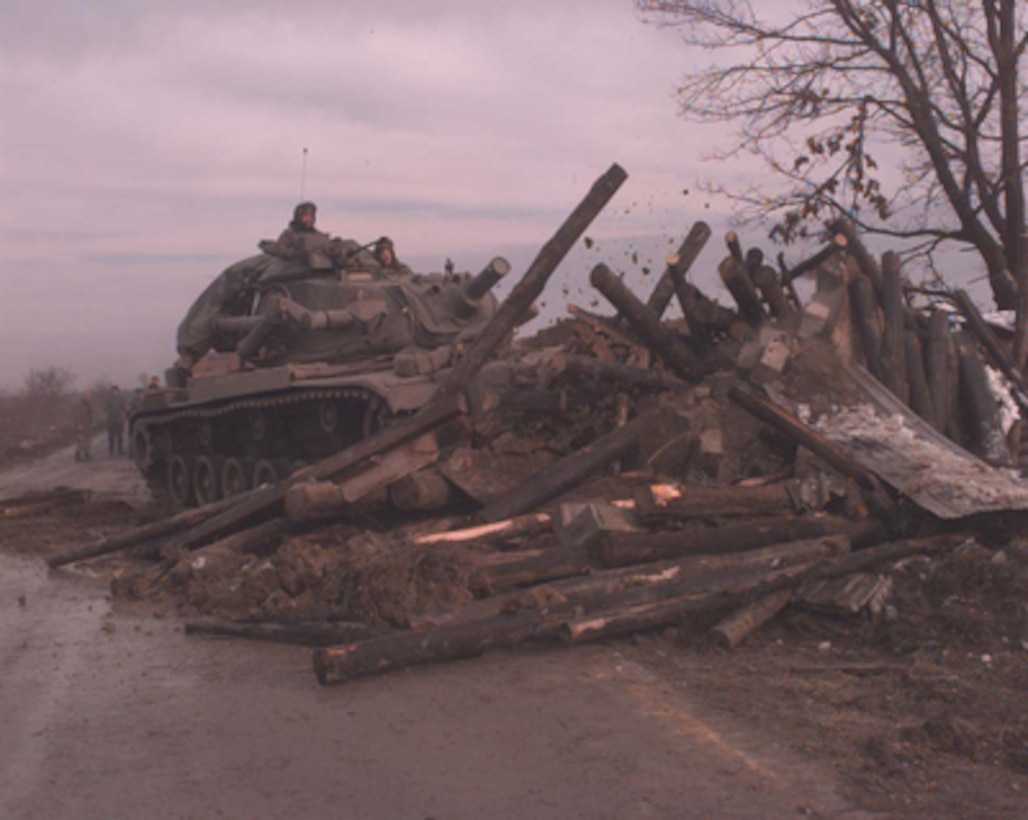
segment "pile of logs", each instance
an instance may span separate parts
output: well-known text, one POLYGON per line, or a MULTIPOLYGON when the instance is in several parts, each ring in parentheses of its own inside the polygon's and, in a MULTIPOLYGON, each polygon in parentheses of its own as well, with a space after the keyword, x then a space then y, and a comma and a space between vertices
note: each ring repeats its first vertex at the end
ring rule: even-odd
POLYGON ((462 515, 458 524, 440 520, 435 532, 397 536, 392 549, 424 552, 460 548, 472 603, 446 612, 414 613, 404 629, 368 623, 235 623, 202 618, 187 623, 187 632, 228 634, 312 644, 316 677, 324 684, 542 639, 575 643, 668 625, 700 612, 716 618, 711 640, 729 649, 790 604, 851 613, 880 611, 891 581, 878 569, 901 558, 951 548, 970 534, 960 525, 939 528, 930 517, 905 508, 894 489, 773 399, 774 387, 797 366, 797 345, 832 343, 843 361, 855 359, 936 429, 995 464, 1011 463, 978 345, 1019 391, 1022 382, 1006 347, 960 291, 952 295, 966 328, 954 333, 949 311, 915 311, 904 292, 898 256, 886 253, 879 265, 847 222, 834 224, 826 247, 799 265, 770 267, 759 249, 743 250, 735 233, 726 235, 727 254, 716 268, 736 307, 728 308, 707 297, 688 275, 712 233, 703 222, 693 226, 645 301, 604 264, 594 266, 589 280, 617 311, 611 318, 572 307, 558 345, 509 342, 562 259, 627 178, 616 164, 604 175, 541 251, 482 335, 471 343, 436 395, 422 410, 287 479, 51 558, 53 567, 143 545, 163 557, 129 584, 140 595, 201 565, 251 554, 269 555, 293 532, 309 533, 349 517, 368 499, 387 498, 394 513, 462 515), (734 432, 723 421, 729 412, 739 413, 770 449, 787 453, 744 475, 693 471, 722 456, 734 432), (499 386, 480 386, 484 366, 505 359, 510 377, 499 386), (798 454, 814 460, 824 492, 811 494, 798 454), (818 276, 818 292, 804 305, 794 286, 805 275, 818 276), (689 425, 690 414, 702 411, 722 423, 689 425), (682 318, 663 318, 675 299, 682 318), (550 424, 530 435, 528 419, 550 424), (528 446, 532 434, 547 446, 528 446))

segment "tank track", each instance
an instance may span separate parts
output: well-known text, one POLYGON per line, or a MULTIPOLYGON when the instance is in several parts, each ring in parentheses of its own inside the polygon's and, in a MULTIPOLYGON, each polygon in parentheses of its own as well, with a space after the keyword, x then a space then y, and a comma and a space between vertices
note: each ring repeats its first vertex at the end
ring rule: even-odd
POLYGON ((277 395, 253 396, 207 404, 143 412, 133 417, 130 427, 130 442, 134 459, 156 500, 180 507, 194 506, 240 492, 262 483, 280 480, 299 467, 326 457, 370 435, 389 421, 390 413, 384 400, 371 390, 351 387, 296 389, 277 395))

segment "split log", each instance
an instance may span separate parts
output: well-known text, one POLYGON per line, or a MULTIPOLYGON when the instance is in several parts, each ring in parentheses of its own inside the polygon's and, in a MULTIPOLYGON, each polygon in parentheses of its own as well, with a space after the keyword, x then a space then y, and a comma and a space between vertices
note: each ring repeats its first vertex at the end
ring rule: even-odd
POLYGON ((680 376, 690 381, 697 381, 699 376, 694 355, 660 320, 655 313, 647 308, 605 264, 595 265, 590 275, 590 282, 598 290, 615 306, 647 345, 670 367, 680 376))
POLYGON ((961 333, 956 339, 957 352, 960 368, 961 395, 964 399, 973 451, 989 464, 996 467, 1010 466, 1011 456, 1003 429, 996 399, 992 392, 985 366, 971 338, 961 333))
POLYGON ((881 332, 879 326, 877 302, 874 292, 874 288, 869 278, 863 275, 858 275, 850 282, 850 290, 853 318, 857 327, 868 371, 879 381, 883 381, 884 377, 881 350, 881 332))
POLYGON ((604 567, 618 567, 691 555, 709 554, 722 555, 742 552, 765 546, 803 539, 819 538, 830 535, 849 535, 859 531, 853 523, 843 519, 823 518, 798 518, 794 519, 779 519, 683 532, 666 532, 643 535, 610 535, 593 549, 593 559, 604 567))
POLYGON ((584 478, 615 459, 622 457, 634 447, 643 431, 655 422, 655 412, 637 418, 624 427, 617 428, 579 451, 560 460, 514 490, 489 503, 479 514, 484 521, 493 522, 530 511, 571 488, 584 478))
POLYGON ((676 276, 684 277, 711 236, 711 228, 705 223, 700 221, 695 223, 675 254, 668 258, 665 270, 646 303, 648 308, 660 319, 675 293, 676 276))
POLYGON ((476 656, 493 649, 511 647, 527 641, 554 637, 570 611, 526 610, 507 616, 440 627, 432 630, 396 633, 369 640, 318 650, 314 654, 314 671, 318 681, 324 685, 344 682, 365 675, 382 673, 416 665, 476 656))
POLYGON ((368 625, 354 622, 306 621, 290 623, 245 621, 241 622, 209 617, 186 620, 183 631, 188 635, 209 635, 234 637, 319 647, 331 646, 351 641, 365 640, 392 632, 389 627, 368 625))
POLYGON ((760 324, 764 317, 764 313, 761 301, 757 294, 752 280, 746 272, 744 265, 740 260, 733 257, 728 257, 721 262, 718 268, 721 279, 738 306, 740 314, 750 325, 755 327, 760 324))
POLYGON ((647 519, 678 519, 781 515, 794 511, 794 504, 786 484, 780 482, 761 486, 682 486, 673 488, 673 494, 669 495, 666 489, 658 499, 650 487, 641 488, 637 496, 637 513, 647 519))
POLYGON ((906 364, 906 369, 910 393, 910 407, 919 416, 937 429, 937 424, 934 416, 935 408, 928 385, 924 364, 924 357, 919 337, 913 331, 907 330, 904 335, 906 364))
POLYGON ((946 434, 950 427, 949 413, 952 402, 950 395, 956 386, 950 383, 948 362, 951 343, 949 335, 947 314, 940 310, 932 310, 929 320, 928 336, 925 354, 926 368, 926 376, 933 406, 932 422, 940 433, 946 434))
POLYGON ((76 547, 49 557, 47 563, 49 567, 54 568, 70 563, 120 551, 165 537, 187 529, 211 518, 219 513, 232 507, 238 502, 258 491, 251 491, 246 494, 222 500, 200 507, 186 510, 175 515, 116 536, 104 539, 94 544, 76 547))
POLYGON ((770 593, 747 605, 720 622, 711 630, 713 642, 722 649, 732 649, 747 637, 782 611, 788 604, 793 594, 792 589, 781 589, 770 593))
POLYGON ((882 366, 885 385, 902 403, 910 405, 910 394, 906 371, 906 354, 904 338, 905 328, 905 319, 900 262, 898 255, 893 252, 883 254, 882 281, 882 299, 884 318, 884 330, 882 340, 882 366))
POLYGON ((439 510, 454 503, 458 495, 448 480, 434 470, 428 469, 404 476, 389 486, 390 502, 398 509, 406 512, 439 510))
POLYGON ((549 532, 553 530, 551 515, 544 513, 534 513, 473 527, 419 536, 413 539, 414 545, 473 543, 478 546, 510 541, 549 532))

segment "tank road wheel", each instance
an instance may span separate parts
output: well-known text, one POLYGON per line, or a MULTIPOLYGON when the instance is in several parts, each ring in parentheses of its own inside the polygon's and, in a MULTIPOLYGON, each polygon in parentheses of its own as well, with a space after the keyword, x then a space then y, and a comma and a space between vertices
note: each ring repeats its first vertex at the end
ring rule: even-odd
POLYGON ((368 401, 363 414, 362 423, 362 438, 366 438, 379 431, 384 425, 388 412, 388 407, 384 400, 377 396, 371 396, 368 401))
POLYGON ((168 461, 167 470, 167 487, 172 500, 179 507, 190 507, 195 501, 195 497, 193 481, 193 469, 192 458, 180 455, 175 455, 168 461))
POLYGON ((223 497, 229 497, 236 496, 253 488, 254 463, 252 459, 229 457, 222 463, 220 484, 223 497))
POLYGON ((339 426, 339 411, 335 402, 331 400, 323 400, 318 407, 318 422, 320 427, 323 432, 329 435, 335 434, 339 426))
POLYGON ((219 500, 222 496, 221 487, 221 458, 202 456, 197 458, 193 467, 193 485, 197 503, 203 505, 219 500))
POLYGON ((269 425, 267 416, 262 410, 256 410, 249 415, 248 424, 248 429, 250 437, 254 442, 263 442, 268 434, 269 425))
POLYGON ((262 459, 256 462, 254 470, 254 485, 258 487, 267 484, 273 484, 287 477, 290 471, 290 465, 287 459, 262 459))

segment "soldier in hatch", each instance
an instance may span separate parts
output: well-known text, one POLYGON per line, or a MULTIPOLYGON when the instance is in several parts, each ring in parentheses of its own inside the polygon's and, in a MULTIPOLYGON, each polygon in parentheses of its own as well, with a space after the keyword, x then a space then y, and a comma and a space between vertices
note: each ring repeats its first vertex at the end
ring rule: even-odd
POLYGON ((393 242, 389 237, 383 236, 376 243, 374 247, 374 255, 382 270, 384 276, 388 277, 409 278, 413 276, 411 269, 397 259, 393 242))
POLYGON ((315 228, 317 206, 312 202, 307 201, 299 204, 295 207, 292 220, 275 242, 263 241, 259 245, 265 252, 283 259, 307 261, 307 256, 311 251, 322 250, 328 245, 331 237, 315 228))

